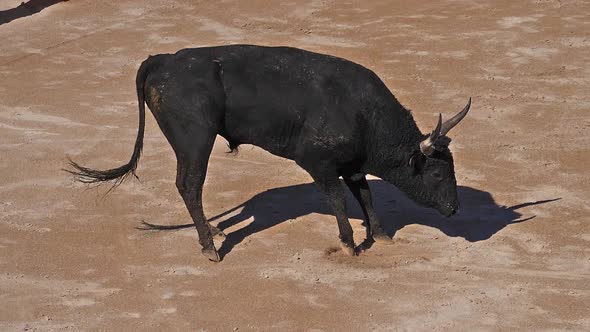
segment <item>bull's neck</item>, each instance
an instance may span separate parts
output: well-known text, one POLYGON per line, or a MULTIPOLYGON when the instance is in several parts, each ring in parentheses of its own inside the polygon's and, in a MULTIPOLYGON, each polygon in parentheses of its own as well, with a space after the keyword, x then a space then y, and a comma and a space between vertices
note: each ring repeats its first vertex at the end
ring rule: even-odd
POLYGON ((368 144, 367 149, 368 153, 363 172, 377 176, 394 184, 398 182, 397 176, 403 177, 408 169, 407 164, 411 155, 419 148, 419 143, 424 137, 417 126, 409 110, 405 109, 392 95, 390 99, 381 106, 373 110, 374 114, 368 122, 367 142, 368 144))

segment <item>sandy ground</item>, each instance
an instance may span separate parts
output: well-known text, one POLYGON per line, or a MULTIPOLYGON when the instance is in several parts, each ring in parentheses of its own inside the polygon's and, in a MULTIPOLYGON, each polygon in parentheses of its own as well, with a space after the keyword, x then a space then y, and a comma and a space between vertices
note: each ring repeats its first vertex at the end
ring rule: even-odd
MULTIPOLYGON (((39 13, 0 25, 0 330, 300 330, 579 330, 590 330, 590 187, 588 173, 590 162, 590 5, 582 1, 441 1, 437 2, 349 1, 203 1, 76 0, 55 4, 39 13), (167 225, 191 222, 174 184, 175 157, 150 114, 147 121, 144 155, 139 166, 140 181, 129 181, 105 198, 106 187, 88 190, 61 171, 68 155, 85 165, 101 168, 118 166, 129 159, 138 127, 134 78, 139 63, 151 54, 174 52, 180 48, 233 43, 295 46, 348 58, 374 69, 415 117, 423 131, 432 130, 438 113, 453 114, 473 95, 474 101, 470 115, 452 134, 462 209, 455 218, 445 219, 434 211, 417 207, 391 186, 378 179, 371 180, 379 214, 396 241, 390 245, 377 245, 356 259, 331 250, 338 243, 336 222, 308 176, 292 162, 275 157, 260 149, 245 145, 237 156, 226 154, 225 142, 220 137, 213 152, 205 190, 205 212, 211 217, 239 206, 215 221, 228 233, 224 261, 215 265, 200 255, 196 231, 148 232, 135 229, 143 221, 167 225)), ((350 216, 358 243, 364 236, 359 207, 350 199, 350 216)), ((1 2, 0 10, 16 7, 20 1, 1 2)))

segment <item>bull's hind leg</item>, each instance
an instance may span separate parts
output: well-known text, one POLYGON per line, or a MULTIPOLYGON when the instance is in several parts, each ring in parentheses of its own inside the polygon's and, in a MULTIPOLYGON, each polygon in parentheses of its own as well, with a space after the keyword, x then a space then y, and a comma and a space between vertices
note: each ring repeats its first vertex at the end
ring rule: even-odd
POLYGON ((207 98, 201 98, 204 102, 199 102, 199 96, 192 97, 193 102, 190 106, 182 105, 151 103, 150 108, 163 132, 176 154, 177 160, 177 171, 176 186, 183 199, 197 230, 203 254, 212 261, 219 261, 219 257, 213 243, 212 235, 222 234, 219 230, 209 225, 204 216, 202 200, 202 193, 210 154, 217 134, 218 124, 216 113, 217 108, 208 102, 207 98))
POLYGON ((176 185, 185 203, 197 230, 199 237, 199 242, 202 247, 202 253, 209 259, 216 262, 220 260, 219 256, 213 242, 213 235, 216 235, 216 229, 210 226, 205 217, 203 210, 202 198, 203 186, 206 175, 209 157, 214 142, 215 136, 211 136, 197 141, 192 141, 190 152, 187 153, 177 152, 177 172, 176 185))
POLYGON ((176 185, 185 203, 197 230, 203 254, 212 261, 219 261, 220 259, 214 245, 212 236, 219 232, 208 224, 203 211, 202 194, 209 159, 216 136, 220 129, 223 117, 224 94, 220 79, 220 69, 217 63, 196 59, 187 64, 179 59, 168 58, 167 62, 163 63, 160 68, 152 72, 146 82, 145 89, 147 96, 146 100, 163 133, 174 150, 177 158, 177 172, 176 185))

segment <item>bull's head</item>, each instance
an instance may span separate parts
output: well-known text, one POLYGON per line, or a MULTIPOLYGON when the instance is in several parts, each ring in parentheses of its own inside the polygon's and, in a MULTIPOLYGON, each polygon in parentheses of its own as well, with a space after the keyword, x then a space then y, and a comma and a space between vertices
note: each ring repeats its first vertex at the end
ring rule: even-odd
POLYGON ((408 164, 412 171, 414 187, 417 191, 413 197, 417 202, 436 209, 442 214, 449 217, 455 214, 459 208, 459 203, 452 155, 449 149, 450 138, 445 135, 465 117, 469 110, 471 105, 471 97, 463 110, 449 120, 442 122, 442 115, 439 114, 438 123, 435 130, 422 141, 419 145, 419 150, 410 157, 408 164))

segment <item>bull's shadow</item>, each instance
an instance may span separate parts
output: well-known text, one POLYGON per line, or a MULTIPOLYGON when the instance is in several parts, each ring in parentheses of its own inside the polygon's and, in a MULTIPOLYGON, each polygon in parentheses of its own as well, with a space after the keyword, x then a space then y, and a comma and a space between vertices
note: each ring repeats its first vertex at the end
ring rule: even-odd
POLYGON ((31 1, 21 3, 19 6, 6 10, 0 12, 0 25, 11 22, 16 19, 32 15, 41 11, 46 8, 58 3, 67 1, 69 0, 29 0, 31 1))
MULTIPOLYGON (((497 205, 490 193, 463 186, 458 187, 461 206, 459 213, 451 218, 445 218, 435 210, 418 206, 393 186, 383 180, 370 180, 369 182, 373 196, 374 204, 384 229, 389 235, 394 236, 397 231, 410 224, 418 224, 436 228, 448 236, 461 237, 471 242, 475 242, 488 239, 508 225, 531 220, 535 216, 530 216, 521 219, 522 215, 517 210, 523 207, 551 202, 558 199, 522 203, 511 207, 497 205)), ((253 221, 246 226, 228 234, 219 252, 221 259, 248 236, 274 226, 283 222, 313 213, 333 215, 322 194, 318 191, 313 183, 271 189, 256 195, 244 203, 210 219, 213 225, 216 221, 219 229, 223 230, 253 217, 253 221), (226 216, 241 208, 240 212, 230 217, 226 216)), ((358 204, 351 194, 347 191, 348 217, 363 220, 363 214, 358 204)), ((193 227, 193 223, 166 227, 170 229, 193 227)), ((157 229, 159 225, 144 224, 143 229, 157 229)), ((333 221, 336 236, 337 225, 335 217, 333 221)))

